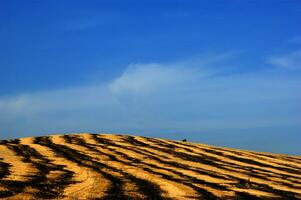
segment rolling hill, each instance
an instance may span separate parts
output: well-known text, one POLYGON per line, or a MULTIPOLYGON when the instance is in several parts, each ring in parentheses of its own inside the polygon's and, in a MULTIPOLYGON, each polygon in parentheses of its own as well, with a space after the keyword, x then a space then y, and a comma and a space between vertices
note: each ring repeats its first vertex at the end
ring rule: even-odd
POLYGON ((278 154, 265 153, 226 148, 222 148, 201 144, 136 136, 103 134, 70 134, 66 135, 56 135, 0 141, 0 198, 7 199, 148 199, 156 200, 167 199, 253 199, 301 199, 301 157, 278 154))

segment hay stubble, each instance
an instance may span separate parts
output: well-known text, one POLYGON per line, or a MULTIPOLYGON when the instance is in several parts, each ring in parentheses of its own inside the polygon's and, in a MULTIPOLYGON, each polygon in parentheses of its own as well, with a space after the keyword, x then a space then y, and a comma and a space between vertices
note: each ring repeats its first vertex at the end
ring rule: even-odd
POLYGON ((46 137, 24 138, 17 140, 4 140, 0 142, 0 198, 7 199, 143 199, 262 199, 301 199, 301 158, 297 156, 292 156, 239 150, 192 143, 134 136, 99 134, 72 134, 70 135, 55 135, 46 137))

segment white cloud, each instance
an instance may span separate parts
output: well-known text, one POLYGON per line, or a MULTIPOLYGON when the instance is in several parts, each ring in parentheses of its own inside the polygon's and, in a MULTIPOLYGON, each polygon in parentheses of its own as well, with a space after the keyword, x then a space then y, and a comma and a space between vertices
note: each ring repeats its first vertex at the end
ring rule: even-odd
POLYGON ((2 133, 26 133, 39 134, 53 132, 80 131, 127 130, 171 130, 179 131, 218 130, 236 127, 241 128, 281 125, 296 125, 300 116, 300 106, 301 98, 298 94, 301 88, 301 83, 300 79, 277 73, 267 72, 258 72, 251 74, 244 74, 228 76, 212 76, 215 72, 213 68, 198 66, 189 62, 181 62, 170 64, 132 64, 118 77, 108 83, 77 88, 25 94, 8 98, 0 98, 0 125, 2 133))
POLYGON ((167 66, 169 65, 155 64, 131 64, 125 71, 121 76, 114 80, 112 82, 109 87, 114 94, 133 93, 137 95, 148 94, 153 92, 159 89, 161 90, 166 89, 186 83, 196 78, 196 71, 191 68, 184 68, 183 66, 175 65, 167 66))
POLYGON ((277 67, 278 67, 291 70, 301 69, 301 50, 300 50, 287 54, 283 55, 273 56, 268 58, 268 63, 269 63, 277 67))

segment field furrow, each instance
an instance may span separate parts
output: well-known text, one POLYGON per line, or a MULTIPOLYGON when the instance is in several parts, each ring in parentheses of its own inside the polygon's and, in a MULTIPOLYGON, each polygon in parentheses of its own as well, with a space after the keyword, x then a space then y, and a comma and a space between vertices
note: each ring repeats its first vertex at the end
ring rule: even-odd
POLYGON ((12 140, 0 140, 0 198, 7 199, 72 199, 131 200, 153 200, 220 199, 301 199, 301 157, 294 156, 266 153, 218 147, 202 144, 136 136, 101 134, 85 134, 56 135, 41 137, 24 138, 12 140))

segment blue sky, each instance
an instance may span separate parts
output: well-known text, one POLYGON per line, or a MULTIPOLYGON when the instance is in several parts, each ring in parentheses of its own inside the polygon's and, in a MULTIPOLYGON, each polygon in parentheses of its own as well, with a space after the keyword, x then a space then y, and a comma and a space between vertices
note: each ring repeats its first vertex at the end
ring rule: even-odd
POLYGON ((300 146, 301 118, 301 32, 300 28, 301 14, 301 3, 297 0, 270 0, 259 1, 217 0, 213 1, 181 0, 150 1, 146 0, 109 1, 32 1, 2 0, 0 4, 0 70, 0 139, 70 132, 96 132, 127 133, 146 136, 176 139, 187 138, 188 140, 224 146, 281 153, 301 154, 300 146))

